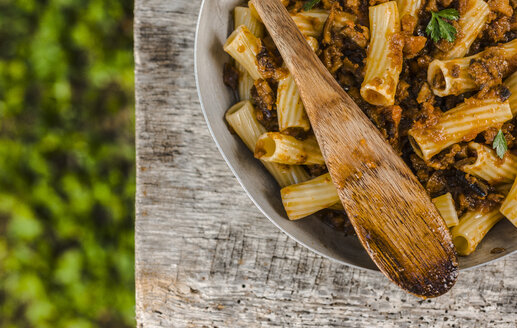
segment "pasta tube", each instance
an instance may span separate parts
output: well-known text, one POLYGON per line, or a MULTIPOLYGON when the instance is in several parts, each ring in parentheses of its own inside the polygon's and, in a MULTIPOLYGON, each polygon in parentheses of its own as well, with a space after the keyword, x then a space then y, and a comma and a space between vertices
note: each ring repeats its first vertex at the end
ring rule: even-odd
POLYGON ((290 15, 295 23, 304 36, 319 37, 323 31, 324 25, 330 13, 326 10, 314 9, 315 10, 303 11, 290 15))
POLYGON ((356 22, 357 18, 355 15, 342 11, 336 11, 335 14, 333 23, 333 27, 338 29, 342 28, 349 22, 356 22))
POLYGON ((260 50, 260 40, 252 34, 248 28, 244 25, 240 25, 227 39, 224 45, 224 50, 238 63, 248 72, 253 80, 261 78, 258 67, 257 55, 260 50))
MULTIPOLYGON (((239 6, 234 9, 234 29, 238 29, 238 27, 242 25, 246 26, 251 33, 255 36, 259 38, 263 37, 264 33, 264 26, 252 13, 250 8, 246 7, 239 6)), ((236 63, 237 70, 239 71, 239 75, 238 90, 240 100, 246 100, 251 99, 251 89, 253 86, 254 80, 243 66, 238 63, 236 63)))
POLYGON ((261 135, 266 132, 265 128, 257 121, 255 114, 255 110, 250 101, 241 101, 230 108, 225 114, 225 118, 228 123, 250 150, 254 150, 256 142, 261 135))
POLYGON ((251 90, 254 84, 254 81, 248 72, 243 69, 241 65, 237 65, 237 70, 239 70, 239 74, 238 91, 240 99, 241 100, 247 100, 251 99, 251 90))
POLYGON ((409 15, 414 17, 418 17, 419 12, 424 2, 424 0, 396 0, 400 18, 404 17, 405 15, 409 15))
POLYGON ((361 97, 371 104, 381 106, 389 106, 394 104, 394 100, 400 73, 402 68, 402 47, 403 43, 399 42, 400 22, 396 1, 391 1, 368 8, 371 31, 371 40, 368 50, 366 62, 365 77, 360 90, 361 97))
POLYGON ((517 72, 515 72, 509 77, 504 81, 504 85, 510 90, 511 94, 509 99, 508 99, 512 113, 515 116, 517 112, 517 72))
POLYGON ((319 44, 317 39, 313 37, 309 36, 306 36, 305 38, 307 42, 313 51, 316 52, 319 48, 319 44))
POLYGON ((289 186, 281 189, 282 202, 290 220, 296 220, 312 214, 318 211, 329 207, 339 202, 339 197, 336 189, 328 173, 311 180, 298 184, 289 186))
MULTIPOLYGON (((449 95, 458 95, 465 92, 475 90, 477 87, 472 77, 468 72, 468 68, 472 59, 481 58, 489 49, 472 56, 446 60, 435 59, 429 64, 427 78, 434 94, 441 97, 449 95)), ((517 39, 499 46, 497 47, 502 50, 505 58, 509 59, 515 55, 517 55, 517 39)))
POLYGON ((279 81, 277 92, 277 111, 279 127, 280 132, 286 131, 290 129, 300 129, 304 131, 310 130, 310 123, 301 100, 298 88, 291 74, 287 74, 284 78, 279 81))
POLYGON ((467 54, 472 44, 483 29, 485 24, 487 21, 490 10, 488 4, 482 0, 469 0, 467 4, 467 9, 465 13, 461 15, 458 22, 460 31, 459 36, 455 41, 454 46, 443 55, 441 59, 451 59, 463 57, 467 54))
POLYGON ((311 136, 302 141, 288 135, 282 134, 278 132, 268 132, 260 136, 256 144, 254 154, 256 158, 266 161, 294 165, 306 165, 323 164, 325 163, 318 144, 315 137, 311 136))
MULTIPOLYGON (((301 130, 306 132, 310 130, 310 123, 305 111, 305 109, 300 96, 298 88, 291 74, 289 73, 279 80, 277 91, 277 102, 276 100, 279 129, 282 132, 286 132, 290 130, 301 130)), ((313 37, 309 36, 305 38, 315 53, 319 46, 317 40, 313 37)))
POLYGON ((452 229, 451 232, 454 244, 459 255, 465 256, 472 253, 490 229, 504 217, 499 211, 499 208, 486 213, 479 211, 468 212, 459 220, 459 224, 452 229))
POLYGON ((500 211, 513 225, 517 227, 517 179, 516 179, 513 184, 513 185, 510 190, 510 191, 500 207, 500 211))
MULTIPOLYGON (((256 143, 259 137, 266 132, 264 127, 256 119, 254 107, 249 101, 241 101, 229 109, 225 115, 226 120, 231 127, 237 134, 249 149, 253 151, 256 143)), ((300 166, 284 165, 276 163, 261 161, 266 168, 277 181, 280 186, 283 187, 293 184, 299 183, 308 180, 309 177, 306 171, 300 166)))
POLYGON ((432 199, 432 201, 436 207, 448 227, 452 227, 457 225, 459 220, 457 214, 455 207, 454 201, 450 192, 440 196, 432 199))
POLYGON ((468 143, 469 148, 475 150, 477 154, 476 160, 473 164, 460 166, 460 169, 464 172, 483 179, 492 185, 512 183, 517 175, 517 157, 507 152, 502 160, 499 158, 494 150, 487 146, 473 142, 468 143))
POLYGON ((261 161, 264 166, 277 182, 281 188, 306 181, 310 178, 308 174, 302 166, 296 165, 287 165, 269 162, 261 161))
POLYGON ((512 118, 511 112, 508 101, 503 103, 496 99, 488 99, 480 100, 471 98, 456 107, 444 113, 435 125, 425 128, 415 127, 409 130, 408 134, 410 142, 417 155, 425 160, 429 160, 430 158, 444 149, 456 143, 474 138, 477 134, 491 127, 500 125, 512 118))
POLYGON ((248 1, 248 7, 250 8, 250 12, 252 16, 260 22, 262 22, 260 16, 256 10, 255 6, 254 6, 252 1, 248 1))
POLYGON ((261 38, 264 36, 264 26, 252 13, 250 8, 246 7, 239 6, 234 9, 234 28, 237 29, 240 25, 245 25, 251 33, 255 35, 256 37, 261 38))

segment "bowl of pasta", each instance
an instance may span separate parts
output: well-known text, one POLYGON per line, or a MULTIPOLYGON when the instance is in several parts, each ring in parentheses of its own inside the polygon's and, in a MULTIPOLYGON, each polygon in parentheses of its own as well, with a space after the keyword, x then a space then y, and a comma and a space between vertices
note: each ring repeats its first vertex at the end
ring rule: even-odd
MULTIPOLYGON (((503 258, 517 250, 517 142, 517 38, 510 21, 514 9, 508 1, 486 2, 482 0, 449 1, 399 0, 395 1, 339 0, 282 0, 299 30, 327 68, 379 130, 389 145, 399 154, 423 185, 451 232, 462 270, 503 258)), ((355 236, 328 172, 317 141, 314 136, 295 82, 253 7, 240 0, 204 0, 200 11, 195 44, 195 72, 201 106, 210 131, 222 155, 252 201, 277 227, 299 243, 321 255, 346 265, 375 270, 375 266, 355 236)))

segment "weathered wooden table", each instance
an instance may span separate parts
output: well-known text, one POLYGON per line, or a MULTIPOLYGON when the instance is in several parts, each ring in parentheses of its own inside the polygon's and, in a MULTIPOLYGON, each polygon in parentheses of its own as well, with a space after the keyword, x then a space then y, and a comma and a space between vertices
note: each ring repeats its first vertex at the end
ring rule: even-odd
POLYGON ((379 274, 342 266, 314 254, 285 236, 254 207, 224 162, 208 132, 198 101, 193 72, 193 50, 196 19, 201 0, 136 0, 135 22, 137 173, 136 217, 136 314, 139 327, 260 327, 264 326, 307 327, 333 326, 346 327, 517 327, 517 255, 482 268, 462 273, 459 281, 450 293, 437 299, 423 301, 400 291, 379 274))

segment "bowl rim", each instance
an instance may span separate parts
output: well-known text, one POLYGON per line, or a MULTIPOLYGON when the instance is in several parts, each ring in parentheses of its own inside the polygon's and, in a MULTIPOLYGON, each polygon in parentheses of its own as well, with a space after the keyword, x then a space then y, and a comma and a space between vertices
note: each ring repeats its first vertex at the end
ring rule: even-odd
MULTIPOLYGON (((197 19, 195 31, 194 46, 194 73, 197 93, 202 113, 211 136, 224 160, 234 176, 244 190, 248 197, 264 216, 282 232, 294 241, 315 253, 334 262, 350 267, 380 274, 380 271, 350 263, 329 256, 315 249, 306 243, 303 242, 291 234, 280 226, 261 206, 251 195, 234 168, 231 162, 224 152, 213 130, 207 115, 206 110, 201 93, 199 81, 198 52, 198 46, 201 18, 206 8, 205 4, 208 2, 214 0, 202 0, 197 19)), ((470 271, 503 259, 509 256, 517 253, 517 249, 501 256, 466 268, 459 267, 459 271, 470 271)))

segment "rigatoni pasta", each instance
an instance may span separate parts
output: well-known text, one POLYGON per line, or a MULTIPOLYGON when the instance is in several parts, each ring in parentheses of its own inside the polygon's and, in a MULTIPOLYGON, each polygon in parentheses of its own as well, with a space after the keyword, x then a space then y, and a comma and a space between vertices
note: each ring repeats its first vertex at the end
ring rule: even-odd
POLYGON ((335 13, 334 20, 334 27, 336 28, 340 28, 344 27, 347 23, 352 22, 356 22, 357 18, 355 15, 346 12, 340 11, 335 13))
POLYGON ((508 100, 509 102, 512 113, 515 116, 517 113, 517 73, 513 73, 512 75, 507 78, 504 82, 504 86, 506 86, 510 92, 510 96, 508 100))
POLYGON ((306 181, 310 178, 305 169, 298 165, 287 165, 269 162, 261 161, 264 166, 277 182, 280 187, 284 187, 299 183, 306 181))
POLYGON ((370 7, 369 12, 371 38, 366 61, 366 68, 364 80, 361 86, 361 96, 368 102, 374 105, 385 106, 394 105, 395 94, 402 66, 402 47, 397 44, 397 33, 400 32, 400 23, 397 5, 395 1, 390 1, 385 3, 370 7))
POLYGON ((399 13, 401 19, 406 15, 413 16, 411 17, 417 18, 418 14, 425 2, 424 0, 396 0, 399 13))
MULTIPOLYGON (((489 49, 472 56, 447 60, 443 60, 435 59, 429 64, 427 78, 435 95, 442 97, 450 95, 458 95, 469 91, 476 90, 477 86, 472 76, 468 71, 471 61, 480 58, 485 54, 493 50, 489 49)), ((497 47, 505 58, 509 59, 517 54, 517 39, 497 47)))
POLYGON ((492 185, 495 185, 512 183, 517 175, 517 157, 509 153, 505 154, 504 158, 499 158, 494 150, 482 144, 471 142, 468 147, 476 151, 476 158, 474 163, 460 166, 460 169, 465 172, 472 175, 483 179, 492 185))
POLYGON ((505 199, 501 205, 500 210, 501 214, 505 216, 513 225, 517 227, 517 181, 516 179, 505 199))
POLYGON ((470 61, 474 56, 467 57, 448 60, 441 60, 435 59, 429 64, 427 78, 428 76, 428 82, 431 87, 434 94, 438 96, 443 97, 450 95, 458 95, 465 92, 475 90, 476 88, 476 83, 468 72, 470 61))
POLYGON ((446 193, 446 194, 433 198, 432 201, 438 210, 440 214, 446 223, 447 227, 452 227, 457 225, 459 221, 453 198, 452 197, 451 193, 446 193))
POLYGON ((251 33, 249 29, 245 25, 241 25, 229 36, 224 46, 224 50, 244 68, 249 73, 253 80, 261 79, 261 75, 258 68, 258 64, 257 55, 260 50, 260 40, 251 33))
POLYGON ((277 94, 277 103, 276 101, 279 127, 280 131, 286 131, 294 129, 298 129, 304 131, 310 131, 310 124, 306 113, 297 87, 291 74, 287 74, 283 79, 279 80, 277 94))
POLYGON ((239 74, 238 89, 239 99, 244 100, 250 100, 251 98, 251 90, 254 84, 254 81, 250 74, 245 70, 244 69, 240 70, 242 66, 238 65, 241 67, 236 68, 239 70, 239 74))
POLYGON ((457 107, 448 111, 441 116, 436 124, 432 126, 422 128, 417 126, 409 130, 410 141, 416 154, 426 160, 437 154, 444 149, 454 144, 465 140, 466 137, 473 138, 479 133, 491 127, 498 126, 512 118, 510 107, 508 102, 502 102, 497 98, 483 100, 473 99, 468 99, 457 107))
MULTIPOLYGON (((234 29, 238 29, 242 25, 246 26, 251 33, 255 36, 259 38, 263 37, 265 28, 263 24, 253 15, 250 8, 246 7, 239 6, 234 9, 234 29)), ((237 62, 236 67, 239 72, 238 91, 240 100, 246 100, 251 99, 251 89, 253 86, 254 80, 248 72, 246 68, 237 62)))
POLYGON ((258 38, 262 38, 264 35, 264 26, 252 13, 249 7, 238 6, 234 10, 234 28, 236 29, 242 25, 246 26, 250 32, 258 38))
POLYGON ((456 251, 461 255, 468 255, 473 252, 490 229, 504 217, 499 211, 499 208, 486 213, 481 210, 470 212, 461 217, 458 224, 451 231, 453 242, 456 248, 456 251))
POLYGON ((316 9, 317 10, 302 11, 298 13, 291 15, 292 18, 295 23, 304 36, 319 37, 323 30, 324 25, 330 13, 326 10, 322 10, 316 9))
POLYGON ((260 136, 256 143, 254 154, 256 158, 266 161, 292 165, 304 165, 325 164, 324 160, 315 137, 311 136, 304 140, 299 140, 291 136, 276 132, 268 132, 260 136))
POLYGON ((254 150, 256 142, 261 135, 266 132, 265 128, 258 122, 255 115, 255 111, 250 101, 242 101, 229 108, 224 116, 230 126, 250 150, 254 150))
POLYGON ((336 189, 328 173, 311 180, 298 184, 285 187, 281 189, 281 196, 283 205, 290 220, 296 220, 305 217, 323 209, 327 208, 335 204, 340 200, 336 189))
MULTIPOLYGON (((233 106, 226 112, 225 117, 227 122, 251 151, 254 151, 255 145, 260 136, 266 132, 265 128, 258 122, 255 115, 255 111, 252 104, 248 101, 242 101, 233 106)), ((263 161, 262 163, 271 174, 277 181, 281 187, 302 182, 308 179, 308 175, 304 169, 299 166, 284 165, 276 163, 267 162, 263 161)))
MULTIPOLYGON (((288 132, 299 130, 306 132, 310 130, 310 124, 301 99, 298 88, 290 72, 278 81, 277 96, 276 102, 279 128, 281 132, 290 133, 288 132)), ((306 36, 306 39, 315 53, 318 49, 318 42, 314 37, 306 36)))

